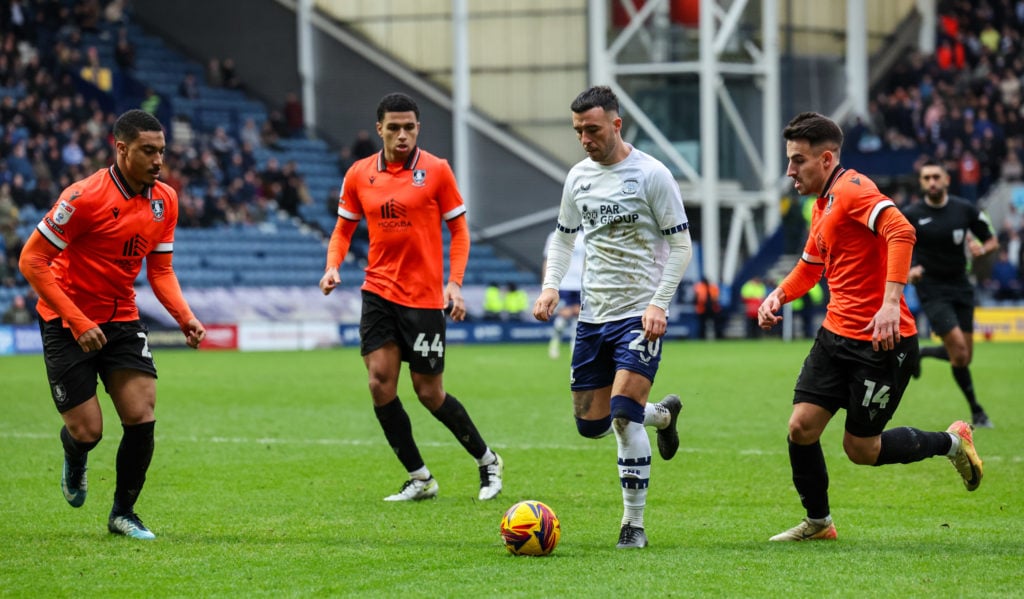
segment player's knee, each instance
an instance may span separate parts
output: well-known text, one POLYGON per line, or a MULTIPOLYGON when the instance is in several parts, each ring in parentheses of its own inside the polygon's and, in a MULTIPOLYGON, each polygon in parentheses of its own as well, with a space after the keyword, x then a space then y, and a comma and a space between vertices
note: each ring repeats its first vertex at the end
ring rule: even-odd
POLYGON ((844 451, 852 463, 859 465, 874 465, 878 459, 878 448, 866 443, 852 441, 848 439, 844 439, 843 445, 844 451))
POLYGON ((788 434, 791 441, 799 445, 806 445, 816 443, 820 437, 821 432, 810 426, 802 420, 797 418, 791 418, 788 427, 788 434))
POLYGON ((74 440, 84 443, 89 443, 98 442, 102 437, 103 428, 102 425, 102 420, 86 420, 78 422, 70 422, 66 423, 66 427, 69 433, 74 440))
POLYGON ((605 436, 610 432, 611 422, 611 415, 603 418, 595 420, 590 420, 577 417, 576 422, 577 428, 580 435, 587 438, 600 438, 605 436))

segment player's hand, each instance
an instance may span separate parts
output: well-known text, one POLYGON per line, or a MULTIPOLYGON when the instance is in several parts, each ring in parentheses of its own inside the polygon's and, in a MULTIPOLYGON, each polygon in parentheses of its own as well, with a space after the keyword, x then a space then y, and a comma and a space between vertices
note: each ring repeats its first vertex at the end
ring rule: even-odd
POLYGON ((661 338, 665 333, 667 329, 667 318, 665 310, 652 304, 649 304, 641 318, 645 339, 649 341, 654 341, 661 338))
POLYGON ((337 268, 327 268, 319 283, 319 287, 323 294, 326 295, 330 294, 336 286, 337 287, 340 283, 340 275, 337 268))
POLYGON ((467 313, 464 299, 461 292, 461 286, 453 282, 448 282, 445 289, 443 299, 446 309, 449 309, 449 315, 455 323, 465 319, 467 313))
POLYGON ((547 322, 553 314, 559 302, 558 290, 547 288, 542 290, 533 307, 533 315, 538 321, 547 322))
POLYGON ((198 347, 207 334, 205 328, 198 319, 192 318, 183 329, 188 346, 194 349, 198 348, 198 347))
POLYGON ((758 324, 763 330, 769 330, 783 320, 783 316, 776 314, 782 308, 782 301, 774 291, 767 296, 757 310, 758 324))
POLYGON ((917 265, 910 268, 908 275, 908 279, 909 283, 916 284, 920 281, 924 273, 924 267, 921 265, 917 265))
POLYGON ((84 352, 88 352, 101 349, 106 344, 107 340, 102 330, 97 326, 87 330, 82 334, 76 340, 84 352))
POLYGON ((968 247, 971 254, 975 259, 982 256, 986 253, 983 245, 977 241, 972 238, 968 243, 968 247))
POLYGON ((901 340, 899 329, 900 321, 900 307, 899 303, 884 302, 882 306, 862 332, 872 331, 872 346, 875 351, 884 350, 892 350, 901 340))

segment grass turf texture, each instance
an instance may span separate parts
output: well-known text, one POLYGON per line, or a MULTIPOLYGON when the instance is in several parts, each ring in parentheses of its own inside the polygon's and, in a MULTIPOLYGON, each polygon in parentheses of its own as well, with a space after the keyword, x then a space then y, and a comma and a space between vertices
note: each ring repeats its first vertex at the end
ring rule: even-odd
MULTIPOLYGON (((403 367, 400 390, 424 458, 441 485, 437 501, 390 505, 380 500, 400 487, 406 475, 386 444, 370 405, 363 366, 356 349, 287 353, 158 352, 157 446, 148 481, 137 509, 158 540, 144 543, 110 535, 105 526, 113 490, 114 458, 121 431, 109 399, 100 393, 106 422, 105 439, 90 456, 89 499, 80 510, 67 507, 60 493, 59 419, 49 399, 41 356, 0 357, 2 385, 0 519, 0 596, 396 596, 407 593, 422 597, 818 596, 1021 596, 1023 587, 1021 490, 1024 486, 1019 376, 1024 360, 1020 344, 980 344, 972 368, 980 399, 998 428, 975 432, 986 475, 980 490, 968 494, 946 458, 880 468, 854 466, 841 454, 842 413, 822 438, 832 482, 831 500, 839 541, 772 545, 766 538, 797 523, 803 514, 790 478, 785 439, 793 382, 809 345, 768 340, 708 343, 668 342, 651 399, 676 391, 683 397, 680 453, 667 464, 655 455, 645 520, 651 547, 641 551, 615 550, 622 507, 616 472, 614 439, 586 440, 576 434, 568 391, 568 357, 549 361, 544 345, 450 346, 445 387, 464 402, 487 441, 506 459, 505 490, 495 501, 478 502, 478 469, 444 427, 418 405, 403 367), (552 557, 523 559, 506 553, 497 530, 505 508, 528 497, 548 503, 561 519, 563 537, 552 557)), ((968 411, 946 363, 927 359, 891 424, 941 431, 968 411)))

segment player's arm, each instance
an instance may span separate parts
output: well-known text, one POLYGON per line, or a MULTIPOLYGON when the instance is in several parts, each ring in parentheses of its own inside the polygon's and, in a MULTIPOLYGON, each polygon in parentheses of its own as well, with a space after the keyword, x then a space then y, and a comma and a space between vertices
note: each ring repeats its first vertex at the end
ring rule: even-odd
POLYGON ((204 338, 206 333, 205 328, 192 312, 182 293, 180 285, 172 266, 172 252, 154 252, 147 255, 147 278, 156 297, 178 324, 186 338, 187 345, 196 349, 204 338))
POLYGON ((571 231, 560 224, 552 236, 549 244, 545 264, 541 293, 535 303, 533 310, 534 317, 541 321, 547 321, 552 315, 558 304, 559 298, 558 290, 563 279, 570 266, 575 243, 576 231, 571 231))
POLYGON ((977 210, 974 218, 970 225, 970 229, 973 237, 968 243, 968 247, 973 257, 977 258, 997 250, 999 246, 998 238, 994 233, 989 219, 984 212, 977 210))
POLYGON ((62 319, 70 327, 72 334, 84 351, 99 350, 106 342, 105 336, 97 325, 82 312, 59 286, 49 266, 52 261, 62 250, 48 241, 37 231, 33 231, 23 248, 19 261, 19 269, 35 291, 62 319))
POLYGON ((325 272, 319 283, 320 289, 324 295, 331 293, 340 282, 339 268, 350 247, 354 233, 358 226, 358 221, 349 219, 339 216, 331 236, 327 252, 325 272))
POLYGON ((887 247, 887 262, 886 285, 882 305, 863 331, 872 330, 872 345, 875 350, 892 350, 901 339, 900 326, 900 304, 904 288, 907 283, 916 235, 915 229, 899 211, 887 208, 882 210, 875 222, 875 231, 885 240, 887 247))
POLYGON ((649 340, 653 341, 663 336, 667 329, 667 312, 669 304, 676 293, 679 285, 692 257, 692 247, 691 238, 688 228, 683 229, 666 236, 670 250, 659 285, 642 318, 645 336, 649 340))
POLYGON ((789 274, 785 277, 781 283, 766 296, 758 310, 758 323, 761 328, 767 330, 782 321, 783 317, 777 314, 784 304, 804 295, 820 281, 824 268, 824 263, 818 255, 812 242, 808 239, 803 255, 789 274))
POLYGON ((464 212, 459 215, 446 221, 451 236, 449 248, 449 277, 444 291, 443 300, 446 309, 450 306, 450 317, 456 322, 464 320, 466 315, 466 308, 464 299, 461 291, 469 256, 470 246, 470 235, 467 220, 464 212))

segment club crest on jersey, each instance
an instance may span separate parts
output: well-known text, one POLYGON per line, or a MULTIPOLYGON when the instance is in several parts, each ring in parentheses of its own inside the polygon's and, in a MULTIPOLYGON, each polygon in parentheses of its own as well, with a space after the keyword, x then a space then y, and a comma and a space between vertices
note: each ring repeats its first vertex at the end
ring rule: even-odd
POLYGON ((67 399, 67 395, 65 387, 60 383, 55 383, 53 386, 53 394, 55 401, 59 404, 63 404, 67 399))
POLYGON ((413 186, 420 187, 425 186, 426 171, 423 169, 415 169, 413 172, 413 186))
POLYGON ((71 218, 75 209, 68 201, 61 201, 53 217, 53 222, 59 225, 65 225, 71 218))
POLYGON ((827 197, 827 202, 824 211, 825 214, 830 214, 834 201, 834 195, 830 193, 827 197))
POLYGON ((638 192, 639 188, 639 184, 638 180, 634 179, 626 179, 623 183, 622 191, 623 195, 632 196, 638 192))
POLYGON ((150 199, 150 206, 154 217, 154 221, 159 222, 163 220, 165 214, 164 199, 150 199))
POLYGON ((963 243, 965 236, 965 229, 957 229, 953 231, 953 240, 955 245, 960 245, 963 243))

